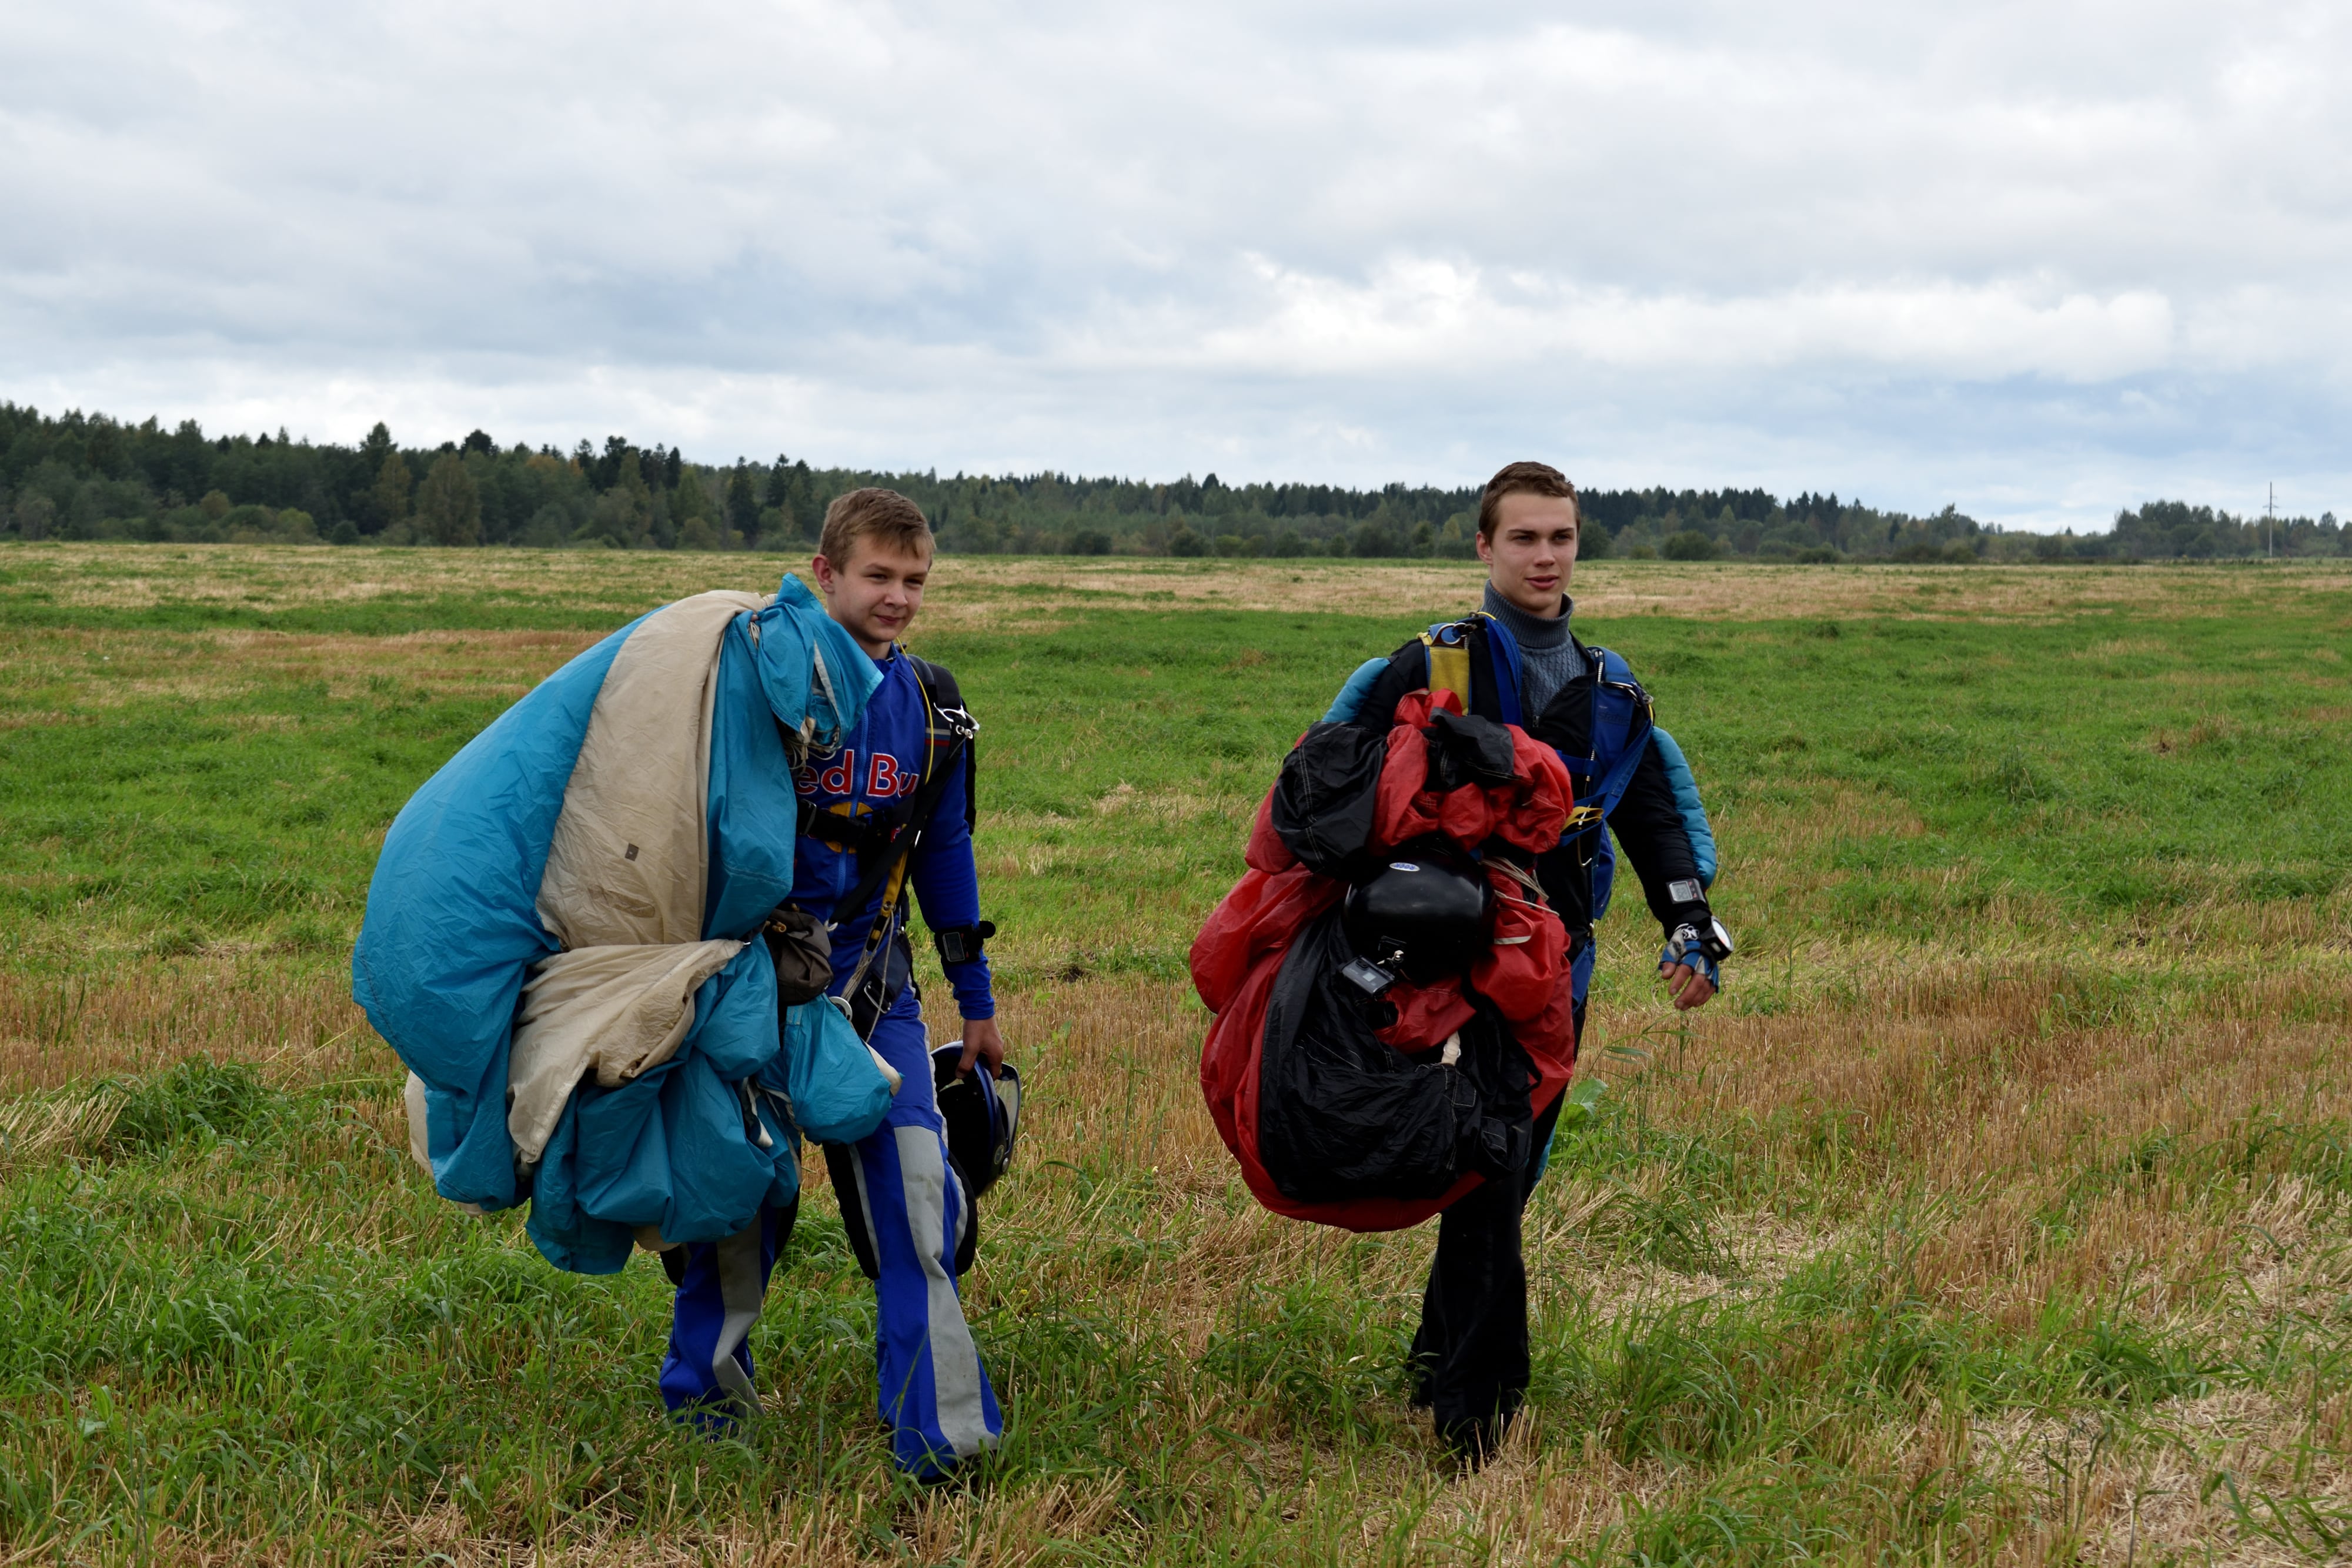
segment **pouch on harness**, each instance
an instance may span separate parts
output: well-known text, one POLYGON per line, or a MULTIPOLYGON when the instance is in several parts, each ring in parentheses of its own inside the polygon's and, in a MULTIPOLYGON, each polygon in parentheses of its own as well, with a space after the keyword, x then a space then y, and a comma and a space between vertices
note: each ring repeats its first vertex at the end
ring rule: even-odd
POLYGON ((1522 863, 1558 842, 1572 805, 1568 776, 1557 755, 1512 727, 1464 716, 1452 693, 1421 691, 1405 697, 1386 737, 1349 725, 1317 725, 1300 740, 1261 808, 1245 858, 1250 870, 1213 913, 1191 950, 1195 988, 1216 1016, 1203 1046, 1201 1081, 1213 1117, 1258 1201, 1277 1213, 1360 1231, 1418 1224, 1489 1176, 1524 1168, 1530 1155, 1530 1124, 1568 1082, 1574 1050, 1565 932, 1522 863))

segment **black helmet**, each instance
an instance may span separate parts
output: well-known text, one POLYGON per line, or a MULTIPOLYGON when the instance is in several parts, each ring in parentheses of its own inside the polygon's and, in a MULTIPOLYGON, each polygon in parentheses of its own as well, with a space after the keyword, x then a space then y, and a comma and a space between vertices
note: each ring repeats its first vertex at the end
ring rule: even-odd
POLYGON ((1492 890, 1475 863, 1449 852, 1402 852, 1347 894, 1342 914, 1343 929, 1358 954, 1421 985, 1466 971, 1486 946, 1491 927, 1492 890))
POLYGON ((958 1070, 963 1048, 960 1042, 942 1046, 932 1051, 937 1106, 943 1122, 948 1146, 974 1198, 985 1193, 1009 1166, 1016 1137, 1021 1092, 1020 1073, 1007 1061, 993 1078, 981 1062, 967 1073, 958 1070))

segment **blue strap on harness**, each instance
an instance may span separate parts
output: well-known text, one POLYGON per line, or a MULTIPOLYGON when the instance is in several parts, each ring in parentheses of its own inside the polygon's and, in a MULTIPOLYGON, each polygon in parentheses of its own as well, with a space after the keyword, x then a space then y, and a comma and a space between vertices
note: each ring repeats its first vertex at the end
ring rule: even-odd
MULTIPOLYGON (((1608 768, 1579 805, 1594 805, 1598 811, 1563 839, 1563 842, 1597 830, 1620 801, 1648 746, 1654 727, 1645 693, 1642 696, 1630 719, 1620 748, 1608 768)), ((1601 699, 1612 685, 1638 695, 1641 689, 1629 678, 1619 683, 1609 680, 1609 663, 1615 655, 1598 646, 1589 648, 1596 665, 1592 716, 1588 736, 1597 756, 1580 759, 1598 768, 1600 744, 1602 739, 1601 699)))
POLYGON ((1516 641, 1499 623, 1489 617, 1488 652, 1502 723, 1525 727, 1520 696, 1524 677, 1523 659, 1516 641))

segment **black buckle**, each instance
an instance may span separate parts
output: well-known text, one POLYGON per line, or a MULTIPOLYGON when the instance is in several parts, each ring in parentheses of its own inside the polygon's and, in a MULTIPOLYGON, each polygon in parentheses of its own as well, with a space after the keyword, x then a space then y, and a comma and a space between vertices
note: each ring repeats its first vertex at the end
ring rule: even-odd
POLYGON ((905 820, 904 810, 895 807, 890 810, 853 818, 829 811, 804 810, 800 831, 805 836, 814 837, 843 852, 855 854, 861 862, 889 849, 905 820))

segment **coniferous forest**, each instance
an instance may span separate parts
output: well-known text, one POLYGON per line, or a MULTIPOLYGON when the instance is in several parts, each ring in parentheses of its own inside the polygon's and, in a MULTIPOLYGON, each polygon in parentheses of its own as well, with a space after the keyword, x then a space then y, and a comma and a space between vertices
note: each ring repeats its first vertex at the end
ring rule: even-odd
MULTIPOLYGON (((195 422, 132 423, 79 411, 55 416, 0 402, 0 538, 791 550, 813 542, 828 501, 859 485, 887 485, 918 500, 948 551, 1034 554, 1411 558, 1472 556, 1477 486, 1352 488, 1309 483, 1225 485, 1213 474, 1163 482, 1041 473, 1021 476, 876 472, 813 465, 805 457, 710 464, 614 435, 571 449, 501 444, 483 430, 434 447, 403 446, 381 422, 354 444, 291 440, 286 433, 207 435, 195 422)), ((1925 517, 1873 507, 1832 493, 1777 497, 1761 489, 1653 488, 1583 491, 1584 556, 1812 562, 2206 559, 2352 554, 2352 543, 2332 513, 2267 520, 2168 500, 2118 511, 2108 533, 2049 535, 2002 531, 1948 507, 1925 517)))

